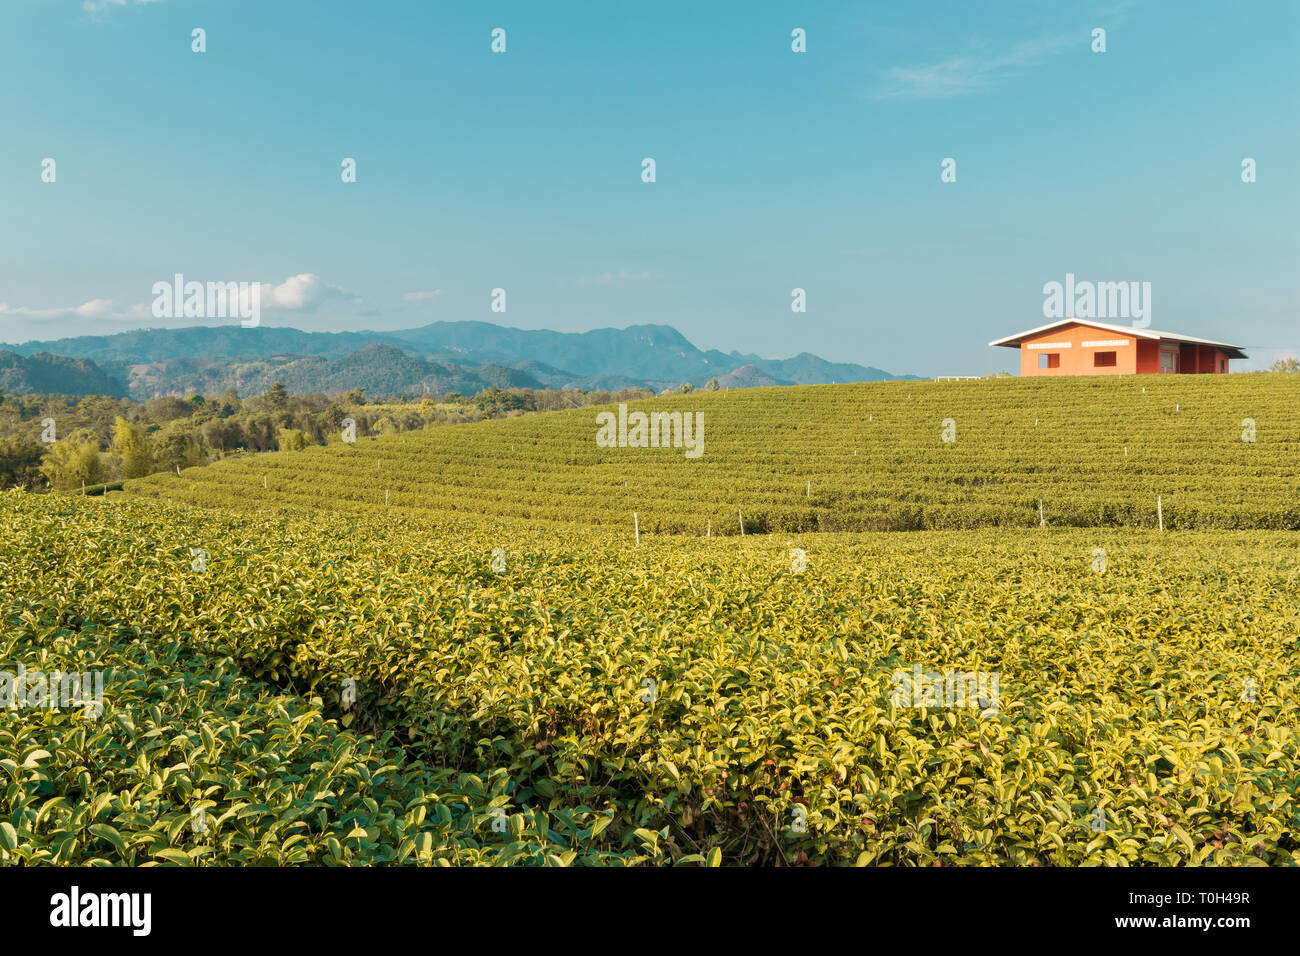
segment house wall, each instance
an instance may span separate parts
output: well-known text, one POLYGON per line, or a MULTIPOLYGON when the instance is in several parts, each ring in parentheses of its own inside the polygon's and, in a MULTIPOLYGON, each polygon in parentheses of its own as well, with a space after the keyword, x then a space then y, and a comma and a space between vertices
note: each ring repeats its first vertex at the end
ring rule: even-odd
POLYGON ((1229 367, 1226 354, 1220 349, 1209 346, 1198 346, 1198 354, 1197 373, 1202 374, 1218 374, 1222 371, 1226 372, 1229 367))
POLYGON ((1156 340, 1144 339, 1138 341, 1137 350, 1137 366, 1136 371, 1141 374, 1157 374, 1159 370, 1159 344, 1156 340))
POLYGON ((1081 323, 1071 323, 1025 339, 1020 343, 1021 376, 1065 376, 1135 374, 1138 370, 1139 339, 1132 335, 1091 327, 1081 323), (1116 365, 1112 367, 1096 367, 1093 358, 1097 352, 1116 352, 1116 365), (1059 354, 1059 368, 1039 368, 1039 357, 1043 354, 1059 354), (1087 345, 1099 342, 1124 344, 1087 345))
MULTIPOLYGON (((1183 374, 1220 374, 1220 361, 1226 360, 1226 354, 1220 349, 1211 346, 1183 343, 1180 347, 1180 361, 1179 372, 1183 374)), ((1227 370, 1226 363, 1222 369, 1227 370)))

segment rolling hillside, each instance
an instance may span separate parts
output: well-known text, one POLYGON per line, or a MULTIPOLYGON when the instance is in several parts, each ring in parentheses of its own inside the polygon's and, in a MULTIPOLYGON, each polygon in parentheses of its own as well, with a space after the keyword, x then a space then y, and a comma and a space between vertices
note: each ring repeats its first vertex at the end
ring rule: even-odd
POLYGON ((111 662, 95 736, 71 709, 19 712, 0 740, 28 775, 11 789, 24 803, 0 862, 228 863, 981 865, 1296 865, 1298 538, 1296 530, 1300 437, 1294 376, 832 385, 651 399, 643 407, 704 414, 704 450, 597 448, 595 408, 526 416, 264 455, 128 482, 126 495, 0 494, 0 579, 14 583, 0 607, 11 627, 2 651, 32 672, 89 658, 111 662), (84 828, 74 797, 104 810, 103 822, 84 828), (1155 531, 1154 495, 1163 495, 1168 534, 1155 531), (945 528, 907 534, 859 533, 866 528, 945 528), (197 808, 211 831, 195 835, 187 824, 197 808))
POLYGON ((1049 526, 1156 526, 1159 495, 1166 528, 1300 528, 1300 380, 1279 375, 860 384, 691 394, 636 403, 630 410, 694 412, 703 415, 704 453, 693 460, 680 448, 599 448, 596 443, 596 408, 552 413, 311 448, 299 453, 249 456, 186 472, 127 482, 130 494, 233 507, 282 506, 350 510, 446 511, 630 528, 636 511, 642 532, 729 535, 744 533, 1037 526, 1042 519, 1049 526), (1247 418, 1255 424, 1255 442, 1242 441, 1247 418))
POLYGON ((854 864, 862 866, 1296 865, 1297 694, 1298 538, 1286 532, 1000 531, 798 536, 807 567, 793 565, 785 538, 654 538, 636 547, 626 532, 460 515, 245 513, 140 500, 0 493, 0 579, 15 584, 0 597, 0 652, 33 672, 106 665, 103 719, 92 724, 74 709, 13 711, 0 730, 10 776, 8 841, 0 841, 0 864, 651 864, 854 864), (945 699, 941 688, 979 673, 985 690, 945 699), (206 813, 207 833, 191 831, 193 813, 206 813))

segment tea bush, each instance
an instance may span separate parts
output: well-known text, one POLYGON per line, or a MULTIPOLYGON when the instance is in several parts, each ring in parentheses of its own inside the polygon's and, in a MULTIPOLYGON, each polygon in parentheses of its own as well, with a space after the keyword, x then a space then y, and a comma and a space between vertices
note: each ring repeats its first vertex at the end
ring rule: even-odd
MULTIPOLYGON (((157 834, 189 822, 190 789, 203 785, 232 843, 201 858, 223 863, 263 854, 316 862, 415 862, 414 844, 439 862, 788 863, 887 865, 1287 864, 1298 862, 1297 637, 1300 633, 1300 544, 1288 533, 1159 533, 1092 529, 644 540, 638 549, 625 533, 476 518, 225 511, 119 500, 0 495, 0 571, 40 623, 123 622, 90 655, 125 655, 141 676, 105 681, 106 712, 91 743, 59 746, 85 729, 75 714, 53 728, 25 723, 13 746, 63 787, 64 802, 41 818, 26 783, 5 808, 20 853, 58 852, 87 802, 71 786, 88 768, 95 794, 121 793, 125 779, 152 796, 149 811, 120 797, 131 840, 93 844, 98 859, 139 862, 168 847, 157 834), (998 675, 997 706, 908 706, 897 699, 898 677, 916 669, 998 675), (177 716, 141 719, 160 694, 177 716), (125 706, 137 731, 133 738, 112 729, 125 706), (198 728, 206 718, 225 753, 215 753, 198 728), (102 785, 82 752, 107 762, 102 785), (491 569, 493 549, 505 551, 504 571, 491 569), (806 550, 806 569, 792 564, 791 548, 806 550)), ((30 627, 5 652, 27 654, 37 641, 30 627)))
POLYGON ((632 403, 629 408, 703 414, 703 456, 688 460, 681 448, 597 448, 596 407, 336 443, 291 454, 248 455, 207 467, 126 482, 126 493, 231 508, 291 507, 366 512, 388 508, 431 513, 468 513, 630 529, 634 511, 644 532, 723 536, 749 534, 1038 526, 1041 513, 1051 527, 1156 527, 1159 494, 1166 529, 1300 529, 1296 476, 1300 444, 1300 380, 1294 375, 1185 375, 883 383, 704 392, 632 403), (942 422, 953 420, 956 441, 944 443, 942 422), (1246 418, 1255 423, 1254 442, 1243 441, 1246 418))

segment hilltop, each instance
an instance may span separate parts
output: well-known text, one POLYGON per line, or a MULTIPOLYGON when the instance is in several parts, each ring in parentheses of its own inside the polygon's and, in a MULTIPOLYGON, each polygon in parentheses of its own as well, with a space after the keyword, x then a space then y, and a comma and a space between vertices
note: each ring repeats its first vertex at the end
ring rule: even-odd
POLYGON ((71 358, 42 352, 26 355, 0 349, 0 391, 15 393, 36 393, 74 395, 101 394, 117 398, 126 394, 125 386, 88 359, 71 358))
POLYGON ((1292 375, 1166 376, 1039 380, 1002 379, 955 382, 903 382, 693 393, 632 403, 634 410, 692 413, 703 418, 704 454, 692 460, 679 448, 597 447, 596 407, 547 413, 313 447, 300 452, 254 456, 126 483, 128 493, 235 507, 283 506, 333 510, 388 509, 467 513, 629 528, 635 511, 642 531, 706 535, 776 532, 899 530, 1039 525, 1155 527, 1159 495, 1166 528, 1300 528, 1300 503, 1294 494, 1300 467, 1300 382, 1292 375), (1255 441, 1242 441, 1246 418, 1255 424, 1255 441))

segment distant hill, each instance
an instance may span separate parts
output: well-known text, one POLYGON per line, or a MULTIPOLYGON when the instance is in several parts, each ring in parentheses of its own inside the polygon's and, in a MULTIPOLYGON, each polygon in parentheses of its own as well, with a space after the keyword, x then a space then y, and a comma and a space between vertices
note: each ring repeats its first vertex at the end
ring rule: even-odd
POLYGON ((104 371, 93 361, 40 352, 26 357, 13 351, 0 350, 0 391, 16 393, 47 393, 79 396, 97 394, 121 397, 127 393, 123 384, 104 371))
POLYGON ((797 384, 843 384, 866 381, 883 381, 903 379, 917 379, 917 376, 907 375, 897 376, 873 367, 865 367, 850 363, 833 363, 806 352, 790 359, 760 361, 758 368, 777 379, 797 384))
POLYGON ((237 325, 175 329, 145 329, 105 336, 85 336, 11 346, 20 356, 46 352, 95 361, 135 398, 198 391, 209 393, 230 388, 253 394, 281 380, 290 391, 343 391, 359 387, 376 396, 415 392, 476 391, 486 383, 508 387, 610 389, 646 387, 662 390, 688 382, 699 387, 715 377, 725 387, 783 384, 823 384, 914 378, 854 364, 833 363, 805 352, 791 359, 769 360, 737 352, 699 349, 669 325, 642 325, 577 333, 515 329, 484 322, 440 322, 418 328, 389 332, 307 332, 285 327, 242 328, 237 325))
POLYGON ((620 329, 600 329, 582 333, 511 329, 483 322, 440 322, 419 328, 387 334, 429 353, 455 353, 463 360, 502 361, 529 359, 584 375, 620 376, 637 383, 667 385, 689 382, 698 385, 747 365, 779 382, 795 384, 820 384, 892 380, 916 376, 896 375, 876 368, 830 362, 805 352, 791 359, 771 360, 734 351, 700 350, 675 329, 664 325, 638 325, 620 329))
POLYGON ((549 386, 523 370, 491 364, 470 368, 428 361, 389 345, 377 343, 339 357, 280 355, 267 357, 219 360, 187 358, 141 364, 113 363, 110 367, 128 384, 132 397, 142 399, 161 394, 182 394, 195 391, 210 394, 232 389, 246 395, 263 393, 274 382, 283 382, 291 395, 312 392, 338 393, 361 387, 370 396, 458 392, 469 395, 491 386, 541 389, 549 386))
POLYGON ((719 388, 742 388, 787 385, 792 383, 776 379, 752 365, 746 365, 725 374, 718 379, 719 388))
POLYGON ((114 362, 134 364, 159 362, 177 358, 230 359, 282 355, 339 357, 386 338, 384 333, 360 332, 314 333, 286 327, 261 326, 250 329, 233 325, 213 327, 191 327, 176 329, 141 329, 104 336, 83 336, 4 346, 22 354, 44 351, 103 362, 114 362))

